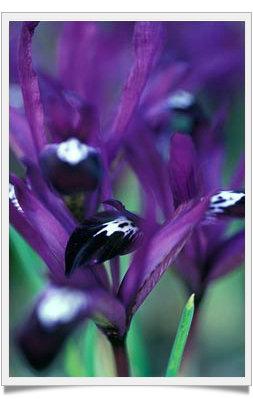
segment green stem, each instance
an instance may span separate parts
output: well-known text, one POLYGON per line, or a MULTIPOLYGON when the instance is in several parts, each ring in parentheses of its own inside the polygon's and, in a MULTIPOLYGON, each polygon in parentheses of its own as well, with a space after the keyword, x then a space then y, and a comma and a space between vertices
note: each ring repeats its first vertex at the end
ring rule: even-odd
POLYGON ((115 362, 118 377, 128 377, 130 376, 129 371, 129 364, 125 338, 124 340, 112 340, 110 341, 112 346, 115 362))

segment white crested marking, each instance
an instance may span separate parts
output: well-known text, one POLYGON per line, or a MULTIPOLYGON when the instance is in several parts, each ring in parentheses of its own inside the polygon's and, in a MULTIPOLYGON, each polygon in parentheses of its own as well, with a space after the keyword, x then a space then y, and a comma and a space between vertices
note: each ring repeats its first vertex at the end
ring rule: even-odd
POLYGON ((218 193, 211 197, 209 210, 210 209, 213 213, 223 213, 225 209, 234 206, 244 197, 245 197, 245 193, 241 192, 236 192, 231 190, 229 191, 222 191, 218 193))
POLYGON ((168 106, 173 109, 174 108, 178 108, 185 109, 192 105, 194 102, 194 95, 184 90, 180 89, 173 93, 171 95, 168 99, 168 106))
POLYGON ((14 186, 13 184, 9 183, 9 198, 12 203, 14 206, 18 211, 23 213, 23 211, 17 199, 14 186))
POLYGON ((66 141, 61 143, 57 146, 57 148, 56 152, 59 159, 72 165, 75 165, 84 160, 88 157, 89 154, 96 151, 94 148, 80 142, 77 138, 71 138, 66 141))
POLYGON ((78 314, 80 310, 85 308, 87 305, 87 300, 85 295, 80 291, 64 287, 59 288, 50 288, 46 294, 46 295, 41 301, 37 310, 37 315, 40 321, 45 328, 50 328, 59 323, 64 324, 72 321, 74 317, 78 314))
POLYGON ((124 236, 130 235, 130 236, 134 234, 138 231, 138 227, 132 225, 133 222, 126 218, 126 217, 123 216, 111 221, 103 224, 101 230, 98 231, 94 236, 94 237, 104 232, 106 232, 106 236, 110 236, 114 233, 116 232, 120 232, 124 234, 124 236), (125 226, 124 227, 120 227, 121 223, 122 225, 124 222, 125 226))

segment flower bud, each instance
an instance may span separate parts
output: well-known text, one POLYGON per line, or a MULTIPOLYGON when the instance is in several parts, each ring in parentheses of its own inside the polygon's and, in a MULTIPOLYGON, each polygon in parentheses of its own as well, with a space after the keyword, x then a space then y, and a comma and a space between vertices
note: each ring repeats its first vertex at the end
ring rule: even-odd
POLYGON ((98 152, 95 148, 89 146, 81 142, 76 138, 69 138, 68 140, 60 143, 47 145, 40 154, 40 165, 45 178, 52 187, 61 194, 70 194, 83 191, 92 191, 96 189, 101 181, 103 173, 102 161, 98 152))

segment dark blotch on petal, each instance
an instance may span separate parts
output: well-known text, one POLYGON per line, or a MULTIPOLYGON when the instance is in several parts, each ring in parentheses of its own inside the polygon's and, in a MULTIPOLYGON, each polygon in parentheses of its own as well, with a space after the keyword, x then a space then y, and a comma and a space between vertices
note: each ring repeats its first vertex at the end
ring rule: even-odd
POLYGON ((114 210, 97 213, 93 218, 87 220, 74 230, 68 241, 65 253, 65 273, 68 277, 76 268, 90 266, 104 262, 118 256, 133 252, 139 244, 142 234, 139 228, 141 221, 139 217, 139 223, 136 223, 138 216, 124 209, 124 213, 114 210), (117 227, 117 219, 124 218, 119 222, 117 227), (129 225, 129 229, 123 230, 129 225))
POLYGON ((57 191, 62 194, 70 194, 85 191, 94 191, 98 186, 101 181, 103 174, 103 168, 101 159, 99 153, 92 147, 87 146, 76 139, 72 138, 65 142, 58 144, 53 144, 46 146, 40 155, 40 164, 43 174, 50 185, 57 191))

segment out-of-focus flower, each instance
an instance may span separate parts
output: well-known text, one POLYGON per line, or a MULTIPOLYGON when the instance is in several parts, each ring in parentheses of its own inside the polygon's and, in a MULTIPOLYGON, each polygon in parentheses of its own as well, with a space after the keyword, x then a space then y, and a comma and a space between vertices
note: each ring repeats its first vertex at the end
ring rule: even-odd
POLYGON ((192 140, 189 136, 177 134, 172 138, 169 164, 173 190, 175 200, 178 205, 199 191, 203 193, 207 190, 213 193, 206 216, 206 222, 196 229, 191 239, 186 245, 177 262, 177 268, 189 286, 190 291, 195 291, 197 298, 202 295, 209 282, 229 272, 242 263, 244 256, 244 230, 239 232, 228 238, 226 232, 229 222, 233 218, 244 218, 245 196, 243 191, 244 185, 243 174, 237 182, 232 178, 229 190, 222 190, 222 142, 217 141, 217 130, 211 130, 205 134, 211 134, 213 138, 213 144, 198 151, 194 148, 192 140), (224 255, 224 248, 228 249, 223 265, 221 259, 224 255), (203 152, 206 148, 205 157, 203 152), (218 269, 216 261, 219 263, 218 269))

